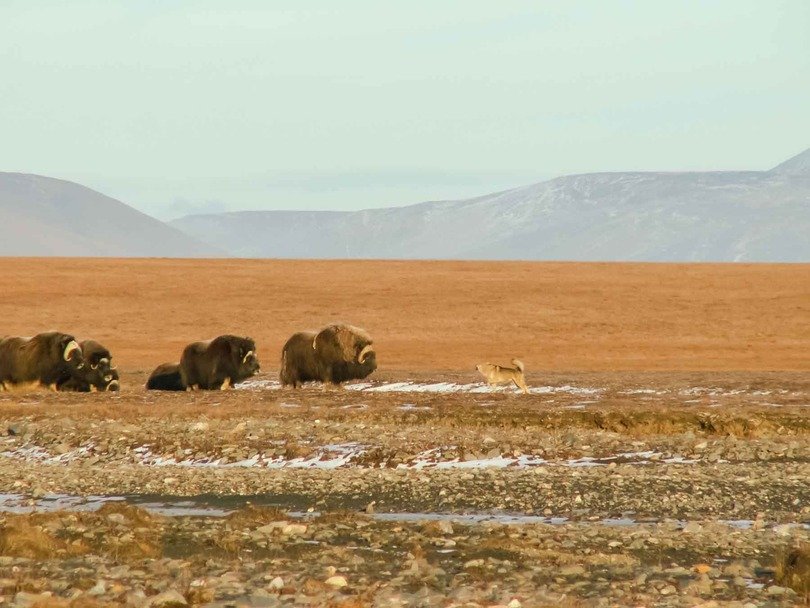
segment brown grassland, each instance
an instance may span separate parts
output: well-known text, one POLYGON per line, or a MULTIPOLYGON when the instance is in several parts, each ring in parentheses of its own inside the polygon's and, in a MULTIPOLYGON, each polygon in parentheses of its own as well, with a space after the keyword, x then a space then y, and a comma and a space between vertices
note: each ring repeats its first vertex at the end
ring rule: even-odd
POLYGON ((808 550, 810 536, 810 264, 599 264, 595 263, 104 259, 9 259, 0 289, 0 335, 28 335, 53 329, 100 341, 112 351, 123 381, 120 393, 85 394, 22 390, 0 393, 0 606, 149 606, 522 606, 791 606, 810 601, 808 550), (370 380, 477 383, 476 363, 523 359, 531 392, 376 392, 308 386, 294 391, 264 382, 228 392, 146 392, 142 385, 155 365, 178 360, 185 344, 227 333, 254 337, 263 366, 258 381, 276 379, 282 345, 293 332, 340 320, 363 327, 374 337, 379 367, 370 380), (39 511, 62 494, 92 503, 97 495, 127 498, 93 512, 39 511), (146 511, 165 500, 234 511, 227 517, 146 511), (338 466, 291 467, 295 459, 324 464, 342 449, 355 450, 351 461, 338 466), (486 517, 533 516, 532 522, 486 517), (458 520, 472 512, 486 520, 458 520))
POLYGON ((147 370, 164 361, 177 360, 185 343, 225 333, 247 334, 257 340, 265 370, 275 370, 281 347, 291 333, 340 319, 364 327, 375 337, 381 370, 471 370, 480 360, 506 361, 514 355, 524 359, 528 370, 810 370, 810 265, 746 264, 642 264, 414 261, 334 261, 111 259, 9 259, 4 259, 4 277, 0 304, 1 334, 27 335, 52 328, 99 340, 110 348, 124 371, 147 370))

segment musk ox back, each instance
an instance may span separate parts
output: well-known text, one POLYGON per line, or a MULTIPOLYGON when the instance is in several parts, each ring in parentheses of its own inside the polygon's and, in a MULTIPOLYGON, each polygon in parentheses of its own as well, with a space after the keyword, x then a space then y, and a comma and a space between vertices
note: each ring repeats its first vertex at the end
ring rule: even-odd
POLYGON ((256 374, 260 368, 254 341, 249 338, 243 338, 231 335, 224 335, 207 342, 198 342, 190 344, 184 349, 179 365, 182 384, 188 389, 215 390, 228 388, 256 374))
POLYGON ((59 332, 47 332, 30 337, 0 337, 0 388, 7 389, 27 385, 36 385, 48 387, 54 390, 60 385, 73 378, 80 378, 86 363, 80 346, 72 335, 59 332))
POLYGON ((287 341, 282 350, 280 377, 282 385, 297 387, 303 382, 316 381, 333 384, 339 384, 348 380, 365 378, 375 370, 377 365, 371 337, 362 329, 344 324, 332 324, 316 332, 298 332, 287 341))
POLYGON ((85 366, 79 373, 64 383, 58 385, 56 389, 64 391, 88 392, 95 391, 118 391, 120 387, 118 370, 112 364, 112 355, 108 349, 94 340, 86 340, 79 343, 85 359, 85 366))
POLYGON ((186 387, 182 379, 180 371, 180 365, 175 363, 164 363, 156 368, 150 376, 146 384, 146 390, 185 391, 186 387))

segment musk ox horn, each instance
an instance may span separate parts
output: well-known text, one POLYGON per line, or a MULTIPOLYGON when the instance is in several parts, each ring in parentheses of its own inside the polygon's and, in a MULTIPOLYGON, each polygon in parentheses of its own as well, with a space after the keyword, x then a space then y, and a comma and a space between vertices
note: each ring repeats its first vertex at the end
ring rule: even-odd
POLYGON ((373 352, 373 348, 371 344, 368 344, 362 349, 358 355, 357 359, 358 363, 362 364, 369 353, 373 352))
POLYGON ((245 363, 248 359, 250 357, 254 354, 254 351, 253 350, 249 350, 245 355, 242 360, 242 363, 245 363))
POLYGON ((79 345, 75 340, 71 340, 66 346, 63 355, 64 361, 69 361, 73 352, 77 351, 81 352, 81 349, 79 345))

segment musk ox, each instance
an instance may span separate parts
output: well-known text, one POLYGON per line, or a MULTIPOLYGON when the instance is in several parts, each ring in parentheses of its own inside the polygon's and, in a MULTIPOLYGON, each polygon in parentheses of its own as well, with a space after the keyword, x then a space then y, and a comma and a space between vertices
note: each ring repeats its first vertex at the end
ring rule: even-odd
POLYGON ((102 391, 118 391, 120 387, 118 370, 112 364, 112 355, 108 349, 94 340, 86 340, 79 343, 81 349, 85 359, 85 366, 79 373, 65 382, 57 385, 57 389, 61 391, 89 392, 102 391))
POLYGON ((185 348, 181 357, 179 368, 182 383, 187 390, 224 390, 256 374, 260 368, 254 341, 250 338, 243 338, 231 335, 222 335, 210 341, 192 343, 185 348))
POLYGON ((58 332, 48 332, 29 337, 12 337, 8 336, 0 338, 0 388, 9 390, 16 387, 27 386, 44 386, 55 390, 62 384, 73 378, 81 378, 85 365, 85 360, 80 346, 72 335, 58 332))
POLYGON ((146 390, 185 391, 186 387, 183 382, 180 371, 180 365, 175 363, 164 363, 157 367, 150 376, 146 384, 146 390))
POLYGON ((291 385, 296 389, 302 382, 315 381, 337 385, 348 380, 365 378, 375 370, 377 365, 371 337, 363 330, 346 324, 331 324, 317 332, 299 332, 290 337, 282 349, 280 379, 283 386, 291 385))

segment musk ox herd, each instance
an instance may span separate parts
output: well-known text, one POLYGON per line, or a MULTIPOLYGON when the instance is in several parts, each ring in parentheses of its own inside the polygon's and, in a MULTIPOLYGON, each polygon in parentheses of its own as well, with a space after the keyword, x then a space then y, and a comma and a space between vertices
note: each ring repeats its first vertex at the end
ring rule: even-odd
MULTIPOLYGON (((20 387, 42 386, 57 391, 115 391, 120 388, 119 375, 112 363, 112 355, 104 346, 92 340, 78 341, 73 335, 57 332, 47 332, 31 337, 0 337, 0 390, 9 390, 20 387)), ((299 332, 290 337, 282 349, 280 374, 281 385, 296 388, 308 380, 337 385, 349 380, 366 378, 378 367, 371 337, 363 329, 336 322, 316 332, 299 332)), ((146 389, 173 391, 198 390, 225 390, 257 374, 260 368, 255 342, 251 338, 223 335, 209 341, 195 342, 185 347, 178 363, 163 363, 153 371, 146 384, 146 389)))
POLYGON ((58 332, 47 332, 31 337, 0 337, 0 389, 10 389, 16 387, 44 386, 54 390, 88 392, 93 390, 114 391, 119 389, 119 378, 117 370, 113 367, 111 353, 99 343, 89 340, 80 343, 71 335, 58 332))

